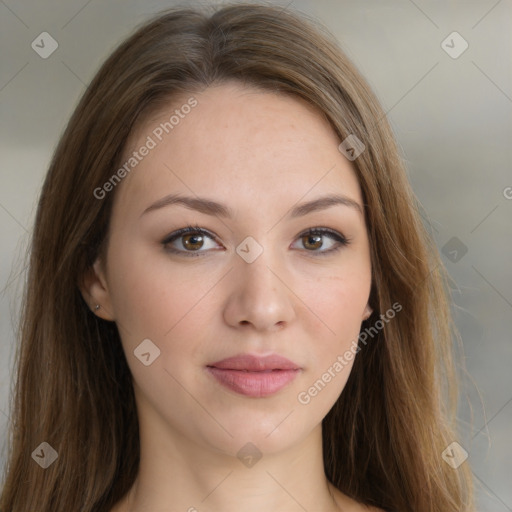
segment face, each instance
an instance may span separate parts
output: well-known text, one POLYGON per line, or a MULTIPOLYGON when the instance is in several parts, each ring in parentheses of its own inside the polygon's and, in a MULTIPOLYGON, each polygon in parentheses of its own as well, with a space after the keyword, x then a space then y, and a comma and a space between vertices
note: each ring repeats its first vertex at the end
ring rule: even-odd
POLYGON ((140 125, 129 142, 123 163, 137 150, 140 158, 116 189, 105 261, 98 260, 87 282, 89 300, 102 305, 97 315, 117 323, 133 379, 141 429, 160 435, 166 431, 169 443, 188 440, 202 447, 233 455, 249 441, 264 453, 276 452, 303 441, 320 423, 340 395, 354 362, 342 356, 354 347, 364 318, 370 313, 367 307, 371 283, 371 261, 360 187, 351 163, 338 151, 339 140, 326 121, 303 101, 230 83, 179 99, 140 125), (179 121, 166 133, 162 126, 178 108, 179 121), (305 204, 333 195, 344 197, 341 202, 305 204), (198 103, 192 108, 182 107, 192 95, 198 103), (192 225, 191 232, 178 231, 192 225))

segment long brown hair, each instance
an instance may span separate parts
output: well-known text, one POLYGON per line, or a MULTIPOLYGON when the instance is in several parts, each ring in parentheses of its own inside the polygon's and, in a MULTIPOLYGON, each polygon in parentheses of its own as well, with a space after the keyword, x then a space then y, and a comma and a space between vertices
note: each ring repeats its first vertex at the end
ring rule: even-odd
POLYGON ((442 452, 456 438, 454 432, 456 393, 452 354, 452 323, 448 299, 448 278, 436 248, 421 221, 418 202, 412 192, 388 122, 373 92, 327 30, 308 17, 271 5, 233 4, 208 12, 190 8, 172 9, 145 23, 106 60, 81 99, 57 147, 42 190, 34 226, 29 270, 21 316, 7 466, 0 507, 3 512, 107 511, 127 493, 136 478, 139 460, 138 423, 131 376, 115 324, 99 319, 89 309, 79 290, 80 280, 104 247, 115 190, 98 200, 93 191, 106 182, 118 168, 127 139, 144 115, 166 100, 230 80, 305 99, 325 116, 341 140, 354 134, 366 147, 353 163, 362 190, 370 242, 373 279, 369 303, 375 312, 362 325, 366 330, 397 302, 403 309, 376 331, 371 342, 360 349, 343 393, 323 421, 323 450, 326 477, 341 491, 356 500, 391 511, 452 512, 473 511, 472 484, 467 462, 454 469, 442 460, 442 452), (44 441, 58 452, 58 460, 43 471, 30 454, 44 441))

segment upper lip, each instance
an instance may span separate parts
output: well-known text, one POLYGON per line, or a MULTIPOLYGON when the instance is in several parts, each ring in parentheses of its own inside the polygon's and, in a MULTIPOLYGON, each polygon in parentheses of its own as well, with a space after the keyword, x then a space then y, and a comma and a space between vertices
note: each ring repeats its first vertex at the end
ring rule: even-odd
POLYGON ((260 356, 248 354, 241 354, 206 365, 208 366, 223 369, 255 371, 282 370, 297 370, 301 368, 298 365, 288 359, 277 354, 272 354, 265 356, 260 356))

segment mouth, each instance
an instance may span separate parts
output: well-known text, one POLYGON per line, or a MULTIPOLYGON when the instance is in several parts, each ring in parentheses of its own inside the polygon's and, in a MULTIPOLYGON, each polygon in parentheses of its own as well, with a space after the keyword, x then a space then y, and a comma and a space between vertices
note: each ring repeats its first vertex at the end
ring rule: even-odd
POLYGON ((297 376, 301 370, 300 366, 285 358, 275 354, 267 356, 255 356, 248 354, 242 354, 213 363, 206 366, 207 371, 223 386, 239 394, 250 397, 259 398, 272 395, 281 390, 297 376))

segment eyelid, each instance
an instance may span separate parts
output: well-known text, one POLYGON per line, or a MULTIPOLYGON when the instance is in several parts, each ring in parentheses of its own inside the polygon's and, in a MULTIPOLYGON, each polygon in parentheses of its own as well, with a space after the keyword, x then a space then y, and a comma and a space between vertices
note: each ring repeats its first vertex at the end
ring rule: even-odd
POLYGON ((197 233, 208 236, 216 241, 217 239, 215 236, 207 230, 198 226, 198 225, 193 226, 189 225, 185 227, 177 230, 171 233, 164 238, 161 243, 165 245, 185 234, 192 233, 197 233))
POLYGON ((330 255, 335 253, 341 249, 348 246, 352 242, 352 238, 348 238, 342 233, 336 230, 330 228, 317 226, 319 227, 315 227, 309 228, 299 234, 295 239, 299 239, 305 236, 318 234, 322 236, 328 236, 335 241, 338 245, 330 249, 322 251, 312 251, 304 250, 303 252, 314 257, 321 257, 330 255))

